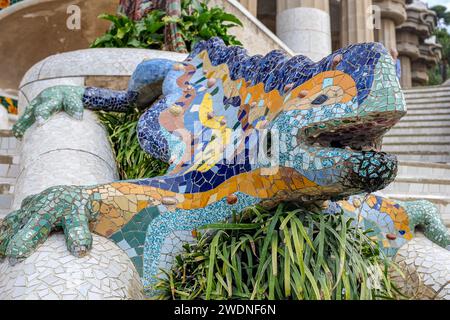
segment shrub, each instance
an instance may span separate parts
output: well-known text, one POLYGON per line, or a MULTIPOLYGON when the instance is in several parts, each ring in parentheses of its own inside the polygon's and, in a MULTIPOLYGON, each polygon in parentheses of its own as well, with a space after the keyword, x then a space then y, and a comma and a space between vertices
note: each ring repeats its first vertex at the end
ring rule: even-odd
POLYGON ((380 254, 379 246, 368 237, 368 231, 364 231, 343 214, 335 215, 325 215, 320 213, 318 209, 311 211, 299 208, 293 209, 281 204, 273 213, 257 207, 250 208, 239 217, 234 217, 231 223, 206 226, 209 231, 198 235, 196 243, 184 245, 184 252, 177 256, 172 270, 163 270, 165 276, 160 278, 156 285, 160 299, 255 299, 259 300, 272 299, 293 299, 304 300, 331 299, 340 300, 363 299, 392 299, 396 291, 389 280, 388 267, 393 265, 380 254))
POLYGON ((121 180, 131 179, 148 178, 161 175, 166 172, 168 165, 162 161, 154 158, 147 154, 139 145, 136 128, 140 116, 143 112, 133 107, 128 113, 118 113, 98 112, 99 119, 107 130, 110 141, 116 156, 116 162, 119 174, 121 180))
POLYGON ((201 2, 194 0, 183 0, 182 5, 181 18, 175 18, 168 16, 164 10, 153 10, 145 17, 141 20, 135 21, 122 14, 115 15, 105 14, 100 15, 99 18, 110 21, 112 24, 111 28, 102 36, 96 39, 90 47, 95 48, 133 48, 164 49, 164 30, 166 25, 172 22, 177 24, 178 30, 184 40, 188 50, 191 50, 194 45, 199 41, 209 39, 216 36, 221 38, 228 45, 242 45, 235 36, 229 34, 229 29, 238 26, 242 26, 241 22, 238 18, 218 7, 209 8, 206 3, 201 2))

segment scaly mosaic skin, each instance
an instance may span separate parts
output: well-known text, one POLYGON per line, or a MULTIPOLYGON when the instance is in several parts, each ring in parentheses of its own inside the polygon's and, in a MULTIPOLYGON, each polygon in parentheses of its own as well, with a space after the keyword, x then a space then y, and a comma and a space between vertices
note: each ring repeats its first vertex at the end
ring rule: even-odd
POLYGON ((159 59, 144 61, 135 70, 127 91, 61 86, 47 89, 34 100, 14 127, 15 134, 19 137, 35 122, 44 122, 55 112, 63 110, 79 119, 84 109, 124 112, 132 106, 146 107, 163 93, 142 116, 138 125, 138 136, 142 148, 153 156, 172 163, 166 175, 150 179, 123 181, 94 186, 57 186, 25 199, 20 210, 12 213, 3 221, 0 231, 0 254, 15 259, 24 259, 58 227, 64 230, 69 251, 78 256, 88 252, 92 243, 91 231, 111 239, 125 250, 143 277, 144 285, 150 285, 158 272, 166 239, 177 233, 229 218, 233 209, 238 211, 255 204, 272 207, 283 201, 292 200, 305 202, 328 201, 324 214, 343 210, 374 230, 374 235, 391 254, 413 236, 414 226, 423 224, 430 239, 446 247, 450 238, 433 205, 427 202, 397 203, 373 195, 355 196, 380 190, 394 180, 397 170, 396 158, 379 151, 382 135, 406 113, 404 98, 396 78, 394 62, 381 44, 360 44, 341 49, 316 64, 302 56, 289 58, 279 51, 274 51, 265 56, 249 57, 242 47, 226 47, 219 38, 198 44, 183 63, 159 59), (270 131, 270 156, 263 152, 266 132, 270 131))

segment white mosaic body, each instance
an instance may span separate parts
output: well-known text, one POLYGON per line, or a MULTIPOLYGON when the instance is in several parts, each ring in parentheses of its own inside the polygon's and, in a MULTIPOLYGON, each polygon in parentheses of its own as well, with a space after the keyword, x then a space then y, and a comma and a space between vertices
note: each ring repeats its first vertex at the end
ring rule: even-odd
POLYGON ((34 125, 26 132, 22 144, 20 174, 17 181, 13 209, 19 208, 23 199, 29 195, 38 193, 49 187, 57 185, 86 185, 111 182, 118 179, 114 156, 104 128, 98 122, 93 112, 85 110, 83 122, 76 120, 63 113, 56 114, 47 122, 41 126, 34 125))
POLYGON ((175 231, 168 236, 165 240, 161 250, 161 254, 159 264, 159 269, 167 270, 171 267, 175 257, 183 252, 183 244, 188 243, 194 243, 195 241, 190 231, 175 231))
POLYGON ((139 275, 127 255, 112 242, 102 237, 94 235, 93 247, 89 254, 82 258, 77 258, 70 254, 66 246, 64 236, 60 234, 54 234, 29 257, 25 261, 12 266, 6 261, 0 262, 0 300, 22 300, 27 299, 62 300, 66 299, 70 300, 143 299, 143 293, 142 286, 139 275))
POLYGON ((398 252, 395 258, 395 261, 404 273, 405 279, 396 270, 392 273, 394 282, 398 285, 399 289, 413 299, 434 300, 450 300, 450 251, 440 247, 429 240, 422 236, 418 236, 403 246, 398 252))

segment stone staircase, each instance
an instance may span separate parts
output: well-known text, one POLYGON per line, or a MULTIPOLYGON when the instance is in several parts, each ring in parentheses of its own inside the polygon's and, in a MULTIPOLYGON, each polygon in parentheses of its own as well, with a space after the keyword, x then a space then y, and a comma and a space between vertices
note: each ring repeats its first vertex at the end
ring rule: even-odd
POLYGON ((12 134, 11 130, 0 130, 0 220, 4 218, 9 213, 10 213, 13 202, 15 184, 19 173, 19 160, 20 144, 16 138, 12 134))
POLYGON ((384 151, 397 155, 400 162, 399 172, 396 181, 381 192, 391 198, 402 200, 411 200, 424 199, 434 202, 439 208, 445 223, 450 227, 450 86, 437 86, 405 90, 408 113, 386 136, 383 141, 383 147, 384 151))

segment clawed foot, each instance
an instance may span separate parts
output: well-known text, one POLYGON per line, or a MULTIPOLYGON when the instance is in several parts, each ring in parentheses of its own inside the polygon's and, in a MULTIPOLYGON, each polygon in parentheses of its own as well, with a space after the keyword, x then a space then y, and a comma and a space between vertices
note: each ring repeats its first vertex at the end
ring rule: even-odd
POLYGON ((8 257, 10 264, 16 264, 33 253, 37 247, 47 239, 51 231, 62 229, 65 235, 68 250, 75 256, 82 257, 88 253, 92 246, 92 237, 89 227, 89 222, 95 219, 96 213, 92 208, 92 202, 89 194, 82 187, 68 186, 59 186, 47 189, 39 194, 28 197, 23 201, 20 209, 11 213, 4 219, 0 225, 0 258, 8 257))
POLYGON ((16 138, 21 139, 28 128, 35 122, 39 125, 43 124, 54 114, 61 111, 65 111, 67 114, 76 119, 81 120, 83 115, 83 100, 84 88, 75 86, 56 86, 44 90, 33 100, 13 127, 13 132, 16 138))

